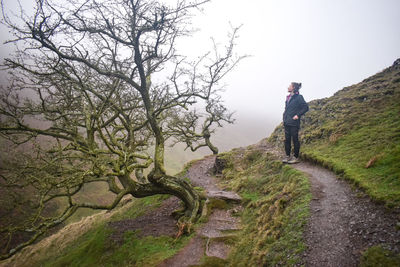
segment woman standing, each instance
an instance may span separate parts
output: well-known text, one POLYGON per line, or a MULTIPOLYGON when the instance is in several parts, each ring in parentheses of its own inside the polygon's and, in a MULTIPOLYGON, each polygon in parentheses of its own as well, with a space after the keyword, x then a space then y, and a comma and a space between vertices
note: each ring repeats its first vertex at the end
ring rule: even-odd
POLYGON ((305 101, 302 95, 299 94, 299 90, 301 87, 301 83, 292 82, 289 86, 288 89, 289 94, 286 99, 285 106, 285 110, 283 116, 283 121, 285 133, 285 148, 286 156, 283 161, 285 163, 298 163, 299 159, 300 143, 298 138, 298 134, 300 127, 300 120, 301 116, 305 114, 309 109, 308 105, 305 101), (293 140, 294 152, 294 158, 291 157, 291 143, 293 140))

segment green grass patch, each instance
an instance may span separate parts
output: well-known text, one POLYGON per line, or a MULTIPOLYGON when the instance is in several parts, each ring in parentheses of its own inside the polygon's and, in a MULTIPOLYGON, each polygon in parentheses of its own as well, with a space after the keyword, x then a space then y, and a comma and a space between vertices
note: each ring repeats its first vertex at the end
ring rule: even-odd
MULTIPOLYGON (((129 231, 124 234, 124 239, 122 244, 117 244, 110 239, 112 231, 107 222, 105 222, 97 225, 68 246, 60 255, 50 255, 43 259, 38 263, 32 263, 32 266, 154 266, 173 255, 178 251, 189 241, 192 236, 185 236, 178 239, 166 236, 154 237, 150 236, 144 237, 139 237, 136 232, 129 231)), ((143 215, 147 211, 152 210, 160 206, 163 201, 169 196, 152 196, 141 199, 136 199, 134 205, 123 213, 117 213, 111 219, 111 221, 130 219, 143 215)))
POLYGON ((399 133, 400 129, 400 119, 394 117, 393 109, 387 109, 371 118, 368 123, 362 124, 347 134, 340 137, 335 143, 331 143, 324 140, 318 140, 303 146, 303 155, 309 159, 318 162, 350 180, 365 190, 367 194, 377 201, 385 203, 389 207, 400 207, 400 137, 399 133), (366 167, 369 161, 374 161, 367 169, 366 167))
POLYGON ((153 210, 157 208, 161 205, 162 201, 169 198, 171 196, 167 195, 153 195, 155 196, 151 196, 139 199, 134 199, 135 203, 131 209, 127 210, 123 213, 118 213, 114 215, 111 219, 113 221, 117 221, 125 219, 132 219, 142 215, 151 210, 153 210))
POLYGON ((383 248, 380 246, 373 246, 368 249, 363 253, 360 266, 363 267, 373 267, 377 266, 386 267, 395 267, 400 266, 400 255, 396 255, 392 252, 383 248))
POLYGON ((228 265, 237 266, 291 266, 301 263, 302 255, 305 249, 303 236, 304 228, 309 217, 309 203, 311 199, 310 185, 307 177, 300 172, 280 162, 274 160, 272 156, 255 150, 256 151, 239 151, 223 154, 222 157, 226 159, 228 168, 223 171, 226 186, 239 192, 244 199, 245 206, 241 215, 243 230, 238 234, 236 243, 228 259, 228 265), (243 160, 243 153, 246 155, 243 160))
POLYGON ((106 243, 107 238, 111 231, 103 224, 94 229, 89 231, 76 241, 73 246, 68 248, 65 254, 53 259, 49 259, 45 260, 42 264, 36 266, 94 266, 98 262, 99 258, 103 256, 105 251, 106 251, 111 247, 106 243))
POLYGON ((243 204, 244 203, 253 202, 259 199, 262 196, 259 193, 255 192, 243 192, 241 195, 243 204))
POLYGON ((150 236, 138 239, 134 232, 128 232, 126 235, 124 244, 120 247, 116 249, 112 256, 107 258, 106 263, 110 266, 154 266, 167 258, 171 257, 185 245, 190 237, 191 236, 186 236, 178 240, 169 236, 154 237, 150 236))
POLYGON ((166 236, 154 237, 150 236, 138 238, 135 232, 129 232, 125 233, 124 241, 122 245, 117 245, 110 241, 109 237, 112 231, 104 224, 90 231, 83 236, 62 255, 54 259, 45 262, 42 266, 154 266, 163 260, 173 255, 186 244, 190 237, 184 237, 178 240, 174 238, 166 236))

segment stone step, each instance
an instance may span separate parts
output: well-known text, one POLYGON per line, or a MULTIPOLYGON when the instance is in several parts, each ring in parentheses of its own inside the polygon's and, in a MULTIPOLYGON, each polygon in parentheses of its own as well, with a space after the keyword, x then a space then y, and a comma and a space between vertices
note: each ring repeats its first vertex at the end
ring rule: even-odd
POLYGON ((226 259, 230 250, 231 246, 226 243, 226 238, 233 237, 236 235, 228 235, 226 236, 219 237, 213 238, 208 238, 206 243, 205 252, 206 256, 213 257, 217 257, 222 259, 226 259))
POLYGON ((224 243, 225 242, 219 241, 212 241, 206 245, 206 250, 205 252, 206 256, 211 257, 217 257, 222 259, 226 259, 228 255, 230 249, 231 248, 224 243))
POLYGON ((242 200, 242 199, 237 193, 229 191, 217 190, 209 190, 211 191, 207 191, 207 197, 209 198, 220 199, 225 201, 232 202, 240 203, 242 200))
MULTIPOLYGON (((210 230, 204 230, 200 231, 199 235, 202 237, 209 238, 217 238, 232 237, 236 235, 236 233, 230 232, 226 232, 226 230, 212 229, 210 230)), ((229 229, 229 231, 238 231, 241 229, 229 229)))

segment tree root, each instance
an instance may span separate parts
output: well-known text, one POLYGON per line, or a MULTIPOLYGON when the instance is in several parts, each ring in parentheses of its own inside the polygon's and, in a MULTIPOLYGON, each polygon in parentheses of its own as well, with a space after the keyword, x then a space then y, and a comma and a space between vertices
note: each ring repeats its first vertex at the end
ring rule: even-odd
POLYGON ((190 234, 192 226, 192 223, 186 222, 180 222, 178 221, 177 223, 178 231, 175 238, 177 239, 181 237, 182 235, 186 234, 190 234))
POLYGON ((198 201, 193 210, 189 212, 188 211, 187 209, 181 209, 174 211, 172 215, 177 217, 179 216, 178 222, 177 223, 178 231, 176 235, 176 239, 177 239, 183 235, 190 234, 192 234, 191 233, 193 229, 193 225, 202 217, 203 217, 204 201, 198 201))

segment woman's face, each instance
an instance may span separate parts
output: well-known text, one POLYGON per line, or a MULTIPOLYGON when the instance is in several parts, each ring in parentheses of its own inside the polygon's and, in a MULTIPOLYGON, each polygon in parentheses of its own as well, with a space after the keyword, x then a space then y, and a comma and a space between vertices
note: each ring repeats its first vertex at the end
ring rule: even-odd
POLYGON ((288 92, 291 93, 292 93, 294 89, 294 85, 291 83, 288 88, 288 92))

